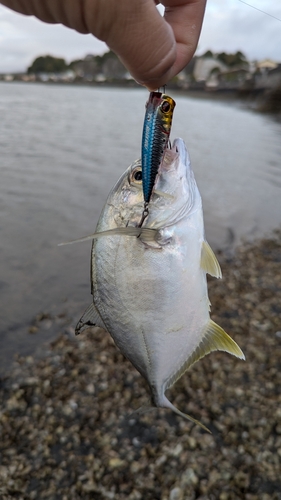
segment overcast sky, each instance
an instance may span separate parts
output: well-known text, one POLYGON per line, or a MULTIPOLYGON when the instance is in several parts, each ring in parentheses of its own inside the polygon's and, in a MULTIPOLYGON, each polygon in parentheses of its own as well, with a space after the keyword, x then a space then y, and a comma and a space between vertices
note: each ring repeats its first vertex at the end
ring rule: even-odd
MULTIPOLYGON (((250 60, 270 58, 281 62, 281 0, 245 0, 257 9, 252 8, 239 0, 208 0, 207 9, 198 49, 197 54, 203 53, 208 49, 217 52, 235 52, 240 49, 250 60), (262 10, 270 15, 265 14, 256 9, 262 10)), ((82 35, 61 26, 44 24, 32 17, 25 17, 0 5, 0 73, 25 71, 36 56, 49 54, 65 58, 68 63, 74 59, 82 58, 89 54, 101 54, 107 50, 106 44, 89 35, 82 35)))

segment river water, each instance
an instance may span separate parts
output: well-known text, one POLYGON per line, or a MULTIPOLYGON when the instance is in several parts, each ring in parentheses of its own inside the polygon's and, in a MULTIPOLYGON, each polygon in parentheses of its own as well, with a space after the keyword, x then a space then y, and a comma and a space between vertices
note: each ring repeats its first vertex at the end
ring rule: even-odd
MULTIPOLYGON (((29 334, 29 326, 38 314, 46 311, 53 317, 61 312, 74 325, 90 301, 89 265, 91 242, 85 242, 74 246, 58 247, 59 242, 71 240, 92 233, 109 190, 126 167, 139 156, 145 103, 148 93, 143 89, 118 89, 12 83, 0 83, 0 322, 0 372, 4 373, 8 368, 15 353, 33 353, 42 343, 51 339, 55 329, 50 327, 51 321, 44 321, 45 327, 38 335, 29 334)), ((187 143, 194 171, 203 200, 207 238, 214 249, 232 249, 243 239, 249 240, 270 234, 271 230, 281 226, 281 125, 266 117, 230 104, 172 95, 177 101, 171 138, 182 137, 187 143)), ((62 314, 56 325, 62 329, 64 318, 62 314)))

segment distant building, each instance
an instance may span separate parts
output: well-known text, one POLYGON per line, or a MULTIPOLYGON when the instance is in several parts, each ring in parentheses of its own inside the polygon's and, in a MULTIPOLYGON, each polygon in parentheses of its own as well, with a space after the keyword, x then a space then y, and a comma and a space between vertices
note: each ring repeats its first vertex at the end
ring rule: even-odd
POLYGON ((270 59, 265 59, 256 63, 256 69, 258 70, 267 72, 274 69, 278 66, 278 64, 277 62, 270 59))
POLYGON ((268 59, 260 62, 256 63, 256 71, 254 76, 255 80, 255 87, 258 89, 272 89, 278 87, 281 83, 281 64, 274 61, 268 59))
POLYGON ((193 77, 195 82, 195 88, 203 83, 206 90, 235 90, 240 88, 246 80, 250 78, 249 64, 245 61, 229 66, 219 60, 216 56, 210 57, 203 56, 201 57, 197 57, 195 63, 193 71, 193 77))
POLYGON ((10 82, 14 80, 14 75, 10 74, 6 74, 3 76, 3 80, 7 82, 10 82))
POLYGON ((20 75, 19 79, 25 82, 32 82, 36 81, 36 78, 34 74, 22 74, 24 75, 20 75))
POLYGON ((277 64, 279 65, 275 68, 269 71, 267 75, 267 88, 274 89, 278 87, 280 87, 281 89, 281 64, 277 64))
POLYGON ((103 73, 98 73, 95 78, 94 78, 97 83, 102 83, 106 81, 106 79, 103 73))
POLYGON ((218 74, 222 72, 227 70, 227 66, 215 58, 202 57, 198 57, 196 60, 193 72, 194 79, 198 82, 201 81, 208 81, 211 75, 218 74))
POLYGON ((246 81, 251 79, 251 74, 248 69, 241 67, 237 66, 237 67, 230 68, 222 72, 219 76, 219 83, 218 85, 220 89, 235 90, 239 89, 244 85, 246 81))
POLYGON ((121 62, 117 57, 109 57, 103 62, 102 67, 102 72, 104 76, 107 80, 126 80, 127 70, 121 62))
POLYGON ((72 67, 75 74, 78 78, 81 78, 87 81, 93 81, 98 74, 100 73, 100 69, 97 61, 94 55, 87 55, 83 60, 77 61, 73 63, 72 67))
POLYGON ((41 72, 35 75, 30 74, 29 76, 29 80, 24 79, 26 80, 24 81, 34 81, 35 79, 44 83, 51 82, 62 82, 69 83, 73 82, 75 78, 75 74, 73 70, 68 70, 63 72, 53 73, 41 72))
POLYGON ((101 83, 108 80, 123 80, 127 79, 127 71, 123 65, 114 53, 109 52, 101 56, 87 55, 83 60, 79 61, 75 61, 72 63, 72 67, 75 73, 76 77, 83 79, 85 81, 95 81, 101 83))

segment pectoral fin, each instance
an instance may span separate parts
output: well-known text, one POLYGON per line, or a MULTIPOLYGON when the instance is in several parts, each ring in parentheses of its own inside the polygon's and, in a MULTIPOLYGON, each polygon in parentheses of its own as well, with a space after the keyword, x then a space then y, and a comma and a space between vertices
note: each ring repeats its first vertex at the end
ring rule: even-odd
POLYGON ((203 241, 202 245, 201 254, 201 260, 200 264, 202 269, 203 269, 209 274, 217 278, 222 278, 222 275, 220 266, 218 261, 213 251, 207 241, 203 241))
POLYGON ((86 310, 77 324, 75 330, 75 335, 78 335, 83 332, 86 328, 97 326, 95 327, 100 327, 106 330, 106 328, 100 315, 93 303, 91 303, 89 307, 86 310))
POLYGON ((146 228, 147 227, 142 228, 133 226, 129 226, 127 227, 119 227, 104 231, 94 233, 85 237, 67 242, 60 243, 58 246, 62 246, 71 244, 85 241, 99 238, 103 237, 116 235, 121 236, 128 236, 141 237, 142 241, 146 242, 150 242, 155 241, 158 233, 158 229, 146 228))
POLYGON ((172 195, 168 193, 161 191, 157 189, 153 189, 153 193, 160 197, 166 198, 166 199, 174 201, 175 199, 176 198, 172 195))

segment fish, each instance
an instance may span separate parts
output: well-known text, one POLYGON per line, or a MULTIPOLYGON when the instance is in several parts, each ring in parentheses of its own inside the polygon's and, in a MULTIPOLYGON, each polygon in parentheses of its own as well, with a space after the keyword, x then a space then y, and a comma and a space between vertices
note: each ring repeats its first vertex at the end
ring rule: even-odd
POLYGON ((191 166, 184 140, 176 138, 171 149, 167 149, 160 167, 151 199, 149 213, 141 228, 138 224, 143 208, 142 165, 140 160, 135 161, 123 174, 110 193, 101 214, 94 234, 82 239, 93 239, 91 255, 91 289, 93 300, 77 324, 76 335, 90 326, 98 326, 109 332, 118 348, 146 380, 149 386, 154 406, 168 409, 209 431, 205 425, 178 409, 170 402, 165 393, 193 364, 212 351, 225 351, 241 359, 245 359, 243 352, 233 339, 211 319, 206 274, 221 278, 221 270, 217 259, 205 238, 202 205, 202 201, 191 166))
POLYGON ((144 202, 149 203, 159 167, 163 159, 166 148, 168 144, 172 123, 173 114, 176 103, 171 97, 160 92, 151 92, 146 106, 146 110, 143 127, 141 152, 143 187, 144 202))

